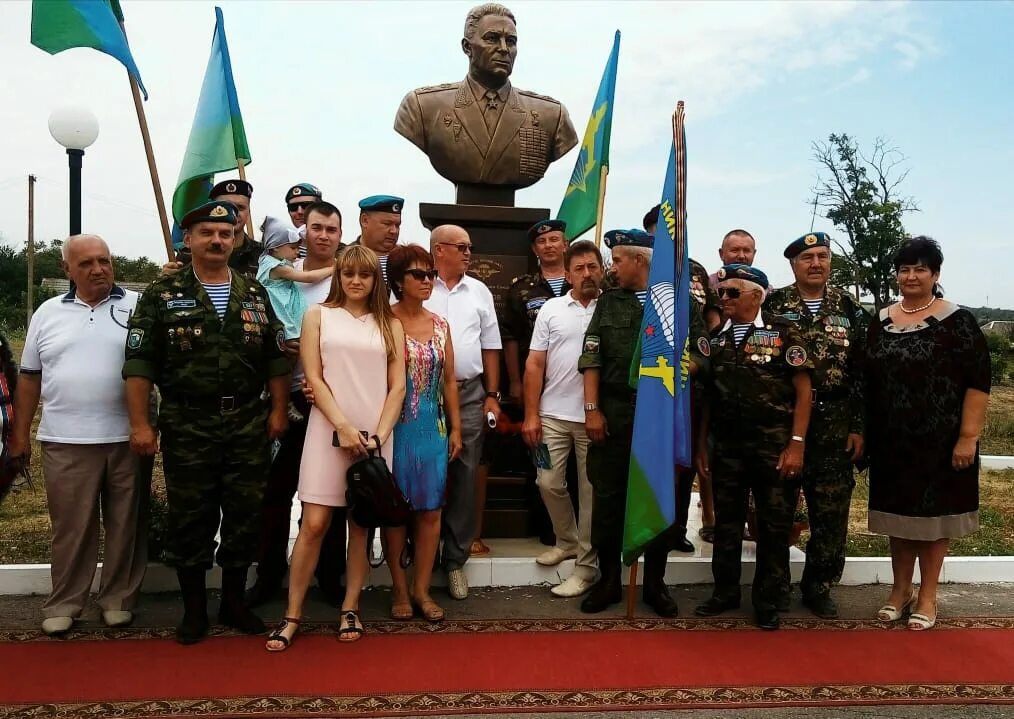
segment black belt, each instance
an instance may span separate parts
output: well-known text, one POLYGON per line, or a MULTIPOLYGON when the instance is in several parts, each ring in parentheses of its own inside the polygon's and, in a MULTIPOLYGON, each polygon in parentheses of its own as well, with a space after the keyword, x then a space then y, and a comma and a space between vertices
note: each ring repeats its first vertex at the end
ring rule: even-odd
POLYGON ((245 394, 243 395, 231 395, 216 397, 196 397, 185 395, 177 395, 164 398, 166 402, 172 404, 190 409, 205 411, 213 411, 222 414, 232 412, 246 405, 260 400, 260 394, 245 394))

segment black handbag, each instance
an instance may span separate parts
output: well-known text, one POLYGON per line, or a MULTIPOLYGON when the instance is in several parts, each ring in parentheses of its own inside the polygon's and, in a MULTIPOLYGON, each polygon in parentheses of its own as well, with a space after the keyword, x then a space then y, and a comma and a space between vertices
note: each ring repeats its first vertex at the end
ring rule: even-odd
POLYGON ((368 449, 368 456, 353 463, 347 471, 346 501, 353 520, 360 526, 366 528, 406 526, 410 521, 413 509, 411 504, 399 487, 379 450, 380 440, 374 435, 378 449, 368 449))

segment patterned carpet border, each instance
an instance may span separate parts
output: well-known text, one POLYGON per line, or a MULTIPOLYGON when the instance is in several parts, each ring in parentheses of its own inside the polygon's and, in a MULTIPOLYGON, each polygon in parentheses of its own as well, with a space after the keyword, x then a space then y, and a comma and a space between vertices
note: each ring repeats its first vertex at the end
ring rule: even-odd
POLYGON ((853 706, 857 705, 1014 703, 1014 685, 920 684, 916 685, 835 685, 804 687, 748 687, 506 692, 498 693, 463 693, 336 697, 250 697, 196 700, 162 700, 25 705, 4 707, 8 719, 51 719, 70 717, 137 719, 174 719, 185 717, 242 718, 256 716, 269 718, 315 716, 340 717, 387 717, 447 714, 633 710, 639 709, 748 708, 772 708, 798 706, 853 706))
MULTIPOLYGON (((508 633, 632 631, 723 631, 755 628, 752 620, 746 617, 701 619, 529 619, 447 620, 437 625, 419 621, 366 620, 367 632, 395 635, 445 633, 508 633)), ((76 629, 59 638, 46 637, 40 630, 0 629, 0 642, 91 640, 156 639, 173 638, 175 629, 171 627, 137 627, 118 629, 95 626, 76 629)), ((853 631, 858 630, 905 631, 903 622, 888 623, 865 619, 825 620, 817 618, 783 618, 781 625, 783 630, 812 630, 853 631)), ((935 630, 993 629, 1004 630, 1014 629, 1014 616, 999 617, 960 617, 939 619, 935 630)), ((335 632, 335 622, 309 622, 301 626, 301 633, 326 634, 335 632)), ((234 636, 234 632, 218 626, 210 631, 210 636, 234 636)))

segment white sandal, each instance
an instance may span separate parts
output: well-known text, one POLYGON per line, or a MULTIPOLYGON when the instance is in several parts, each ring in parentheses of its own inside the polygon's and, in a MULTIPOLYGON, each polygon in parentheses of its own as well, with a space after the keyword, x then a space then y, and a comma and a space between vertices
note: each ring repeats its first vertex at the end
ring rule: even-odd
POLYGON ((914 587, 908 600, 899 608, 889 604, 884 605, 878 610, 877 619, 883 622, 892 622, 897 621, 910 611, 916 600, 917 595, 914 587))
POLYGON ((932 617, 922 613, 913 613, 909 618, 907 624, 907 629, 914 631, 923 631, 928 630, 934 627, 936 623, 936 616, 932 617))

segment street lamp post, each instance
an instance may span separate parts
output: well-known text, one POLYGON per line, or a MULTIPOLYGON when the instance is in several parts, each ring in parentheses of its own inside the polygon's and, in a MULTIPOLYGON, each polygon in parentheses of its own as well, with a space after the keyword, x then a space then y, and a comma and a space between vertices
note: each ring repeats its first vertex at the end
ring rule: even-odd
POLYGON ((77 107, 56 109, 49 117, 49 129, 53 138, 67 150, 69 166, 69 234, 73 236, 81 233, 81 173, 84 150, 96 141, 99 131, 98 120, 89 109, 77 107))

